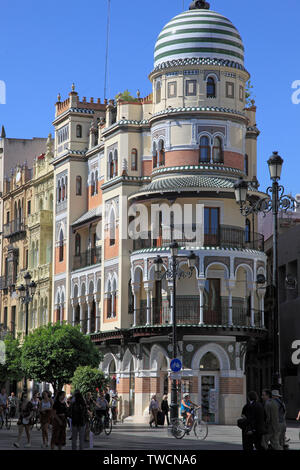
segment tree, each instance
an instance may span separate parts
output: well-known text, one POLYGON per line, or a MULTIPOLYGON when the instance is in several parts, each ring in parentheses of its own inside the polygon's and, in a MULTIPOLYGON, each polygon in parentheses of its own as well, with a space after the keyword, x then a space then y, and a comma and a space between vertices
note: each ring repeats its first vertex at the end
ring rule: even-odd
POLYGON ((80 366, 90 365, 96 368, 101 360, 101 356, 98 350, 89 337, 81 333, 78 325, 74 327, 68 324, 60 324, 56 323, 41 327, 32 332, 25 340, 22 349, 22 365, 26 375, 29 379, 41 382, 46 382, 51 384, 55 393, 63 388, 64 385, 70 383, 77 367, 80 366))
POLYGON ((96 368, 89 366, 79 366, 76 370, 72 379, 72 391, 75 391, 77 388, 84 396, 87 392, 91 392, 95 399, 96 393, 96 389, 102 390, 109 385, 109 377, 105 376, 105 374, 100 370, 96 368))
POLYGON ((246 82, 245 93, 245 99, 246 105, 247 107, 251 107, 253 104, 255 96, 253 94, 253 88, 254 88, 252 84, 250 79, 246 82))
POLYGON ((1 349, 3 356, 1 354, 0 367, 0 383, 19 381, 23 379, 24 373, 22 369, 21 360, 21 354, 20 339, 19 337, 15 338, 8 332, 1 341, 1 349))
POLYGON ((128 90, 128 89, 123 92, 121 94, 121 92, 117 95, 115 97, 116 100, 120 99, 127 102, 138 102, 139 100, 138 98, 134 98, 128 90))

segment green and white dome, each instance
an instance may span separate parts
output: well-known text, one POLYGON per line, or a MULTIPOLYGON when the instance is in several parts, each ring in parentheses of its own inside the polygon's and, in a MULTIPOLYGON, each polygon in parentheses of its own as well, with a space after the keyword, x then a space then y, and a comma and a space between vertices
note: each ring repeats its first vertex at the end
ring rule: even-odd
POLYGON ((184 12, 174 17, 163 29, 158 37, 155 48, 154 61, 154 67, 156 68, 166 62, 181 61, 185 59, 214 59, 233 62, 242 67, 244 66, 244 47, 238 31, 228 19, 219 13, 205 9, 197 9, 184 12))

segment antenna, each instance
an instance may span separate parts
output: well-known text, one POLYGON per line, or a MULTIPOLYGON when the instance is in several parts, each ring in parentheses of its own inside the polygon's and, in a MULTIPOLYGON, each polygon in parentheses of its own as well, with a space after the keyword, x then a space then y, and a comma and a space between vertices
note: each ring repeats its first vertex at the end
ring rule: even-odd
POLYGON ((109 43, 110 23, 110 6, 111 0, 108 0, 108 5, 107 24, 107 29, 106 48, 105 66, 105 70, 104 89, 104 99, 108 98, 107 97, 106 95, 107 93, 107 85, 108 65, 108 59, 109 47, 109 43))

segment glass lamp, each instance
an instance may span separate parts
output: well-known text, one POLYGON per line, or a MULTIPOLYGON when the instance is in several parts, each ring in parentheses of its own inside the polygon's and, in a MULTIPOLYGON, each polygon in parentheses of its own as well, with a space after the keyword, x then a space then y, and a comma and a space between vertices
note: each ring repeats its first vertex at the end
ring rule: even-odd
POLYGON ((171 255, 176 257, 178 254, 178 243, 176 242, 172 242, 170 245, 171 255))
POLYGON ((192 253, 188 256, 188 264, 189 268, 194 268, 196 265, 197 257, 194 252, 190 252, 192 253))
POLYGON ((19 298, 22 299, 24 299, 26 294, 26 290, 23 284, 18 288, 18 290, 19 298))
POLYGON ((30 295, 33 296, 34 296, 36 289, 37 286, 35 282, 33 281, 32 281, 29 286, 30 291, 30 295))
POLYGON ((29 272, 27 272, 24 276, 25 283, 28 288, 31 280, 31 276, 29 272))
POLYGON ((160 278, 162 267, 163 262, 162 258, 158 255, 155 259, 154 261, 155 273, 155 278, 156 280, 160 280, 160 278))
POLYGON ((247 196, 248 184, 241 176, 239 179, 234 185, 235 194, 236 202, 241 205, 246 202, 247 196))
POLYGON ((269 167, 270 177, 273 181, 276 181, 280 179, 282 170, 283 162, 284 162, 282 158, 279 156, 277 151, 274 151, 272 156, 269 158, 268 163, 267 161, 269 167))

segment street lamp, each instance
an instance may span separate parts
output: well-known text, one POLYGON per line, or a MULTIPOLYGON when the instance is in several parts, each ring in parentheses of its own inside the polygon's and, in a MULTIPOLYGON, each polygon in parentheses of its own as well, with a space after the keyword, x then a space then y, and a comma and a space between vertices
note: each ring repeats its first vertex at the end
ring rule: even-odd
MULTIPOLYGON (((179 264, 177 260, 179 258, 178 254, 179 248, 178 243, 175 241, 170 244, 171 260, 168 269, 162 272, 163 260, 159 255, 154 259, 155 273, 155 279, 158 280, 166 279, 172 281, 172 296, 171 300, 172 316, 172 333, 173 355, 173 359, 177 358, 178 345, 177 338, 177 328, 176 305, 176 280, 192 276, 193 270, 196 265, 197 257, 193 251, 188 257, 187 256, 189 269, 188 271, 184 271, 179 268, 179 264)), ((177 386, 176 379, 172 379, 170 412, 171 424, 178 416, 178 405, 177 386)))
MULTIPOLYGON (((21 284, 17 289, 20 301, 25 305, 26 312, 25 317, 25 337, 29 336, 28 335, 28 311, 29 303, 32 302, 36 289, 37 285, 34 281, 31 281, 32 277, 28 271, 24 276, 25 285, 21 284)), ((23 392, 27 394, 27 379, 25 375, 24 379, 23 392)))
POLYGON ((278 154, 278 152, 274 152, 267 162, 269 167, 270 177, 272 181, 272 186, 267 188, 266 192, 268 197, 261 199, 254 203, 247 200, 247 192, 249 183, 241 178, 236 182, 234 186, 236 202, 240 205, 240 210, 243 216, 247 217, 250 214, 256 214, 260 212, 265 213, 272 212, 273 218, 273 270, 272 281, 274 293, 273 323, 274 333, 273 373, 273 380, 272 389, 280 390, 281 384, 280 344, 279 304, 278 295, 278 214, 279 210, 286 211, 297 206, 296 200, 290 196, 284 194, 284 187, 278 184, 282 173, 283 160, 278 154))

